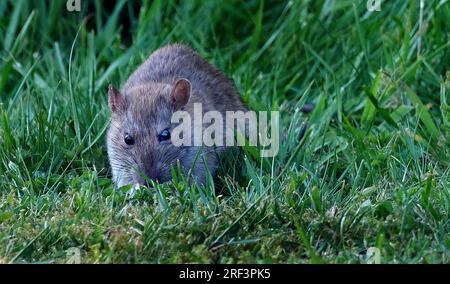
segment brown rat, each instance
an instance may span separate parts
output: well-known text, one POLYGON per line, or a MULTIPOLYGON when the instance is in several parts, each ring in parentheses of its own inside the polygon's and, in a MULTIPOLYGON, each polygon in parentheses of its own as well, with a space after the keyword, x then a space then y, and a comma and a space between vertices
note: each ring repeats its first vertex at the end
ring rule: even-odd
POLYGON ((184 110, 192 115, 194 103, 201 103, 203 112, 215 110, 223 114, 227 111, 247 111, 232 82, 225 77, 221 72, 210 64, 197 53, 188 47, 178 44, 163 47, 153 52, 150 56, 129 78, 120 92, 110 85, 109 92, 109 105, 112 111, 111 120, 107 136, 107 149, 114 180, 119 187, 128 184, 146 184, 146 177, 159 182, 167 182, 172 178, 171 165, 176 169, 178 161, 184 175, 192 168, 192 176, 200 183, 205 184, 207 169, 213 176, 217 168, 217 153, 223 151, 222 147, 174 146, 171 142, 171 132, 175 126, 171 122, 172 115, 175 111, 184 110), (194 160, 200 149, 200 154, 194 167, 194 160))

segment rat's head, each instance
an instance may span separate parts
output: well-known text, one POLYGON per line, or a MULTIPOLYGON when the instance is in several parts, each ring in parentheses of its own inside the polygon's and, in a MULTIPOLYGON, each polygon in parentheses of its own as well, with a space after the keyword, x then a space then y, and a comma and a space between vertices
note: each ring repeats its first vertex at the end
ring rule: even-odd
POLYGON ((177 160, 182 161, 187 150, 181 147, 174 146, 171 141, 171 133, 174 126, 171 122, 173 112, 180 110, 186 105, 190 98, 191 86, 188 80, 180 79, 174 85, 154 83, 137 86, 126 90, 122 93, 110 85, 108 102, 112 112, 111 121, 107 139, 108 153, 114 179, 119 186, 130 184, 146 184, 146 177, 159 182, 165 182, 171 179, 171 164, 176 168, 177 160))

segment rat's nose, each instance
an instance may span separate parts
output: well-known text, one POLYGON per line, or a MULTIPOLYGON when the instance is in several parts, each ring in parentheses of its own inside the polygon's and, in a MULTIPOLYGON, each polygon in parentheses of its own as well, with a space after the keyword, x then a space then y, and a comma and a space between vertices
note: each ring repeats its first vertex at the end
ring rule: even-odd
POLYGON ((141 162, 138 166, 137 176, 138 175, 145 180, 144 176, 155 181, 157 173, 156 168, 154 161, 154 157, 152 156, 146 155, 141 157, 141 162))
POLYGON ((137 173, 136 178, 137 182, 139 183, 147 186, 150 185, 150 180, 152 180, 156 182, 159 182, 160 181, 160 177, 158 174, 157 170, 153 167, 147 167, 149 168, 140 169, 139 173, 137 173))
POLYGON ((156 174, 152 173, 142 173, 137 179, 139 183, 147 185, 149 184, 149 180, 152 180, 156 182, 158 181, 158 178, 156 174))

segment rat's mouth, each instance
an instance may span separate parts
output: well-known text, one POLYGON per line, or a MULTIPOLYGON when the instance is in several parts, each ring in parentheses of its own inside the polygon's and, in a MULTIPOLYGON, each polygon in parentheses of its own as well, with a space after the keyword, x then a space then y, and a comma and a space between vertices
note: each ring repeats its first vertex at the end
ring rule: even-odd
POLYGON ((151 186, 152 184, 152 182, 161 184, 170 181, 170 179, 166 178, 165 178, 161 175, 157 174, 149 175, 141 174, 143 175, 137 175, 135 178, 135 184, 138 185, 147 186, 151 186))

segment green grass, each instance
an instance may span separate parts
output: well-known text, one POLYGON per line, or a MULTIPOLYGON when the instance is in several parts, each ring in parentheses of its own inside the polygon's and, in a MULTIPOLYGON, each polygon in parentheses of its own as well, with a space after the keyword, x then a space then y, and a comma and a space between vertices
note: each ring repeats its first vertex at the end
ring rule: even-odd
POLYGON ((420 17, 419 1, 382 1, 382 12, 367 13, 366 1, 334 0, 300 1, 143 1, 140 11, 124 0, 107 10, 100 1, 82 1, 82 13, 70 13, 65 10, 65 1, 45 1, 5 0, 0 5, 0 263, 21 262, 67 263, 74 248, 80 249, 82 262, 93 263, 410 263, 450 263, 450 245, 450 0, 427 1, 420 17), (170 42, 183 42, 194 48, 233 79, 245 102, 253 110, 279 110, 286 140, 276 158, 260 160, 251 149, 225 159, 217 182, 204 188, 193 187, 178 181, 132 192, 127 188, 116 189, 110 179, 105 146, 105 133, 108 122, 107 84, 122 85, 133 70, 155 49, 170 42), (302 121, 308 121, 309 128, 301 142, 296 137, 302 121), (316 103, 314 113, 302 114, 297 111, 305 103, 316 103))

